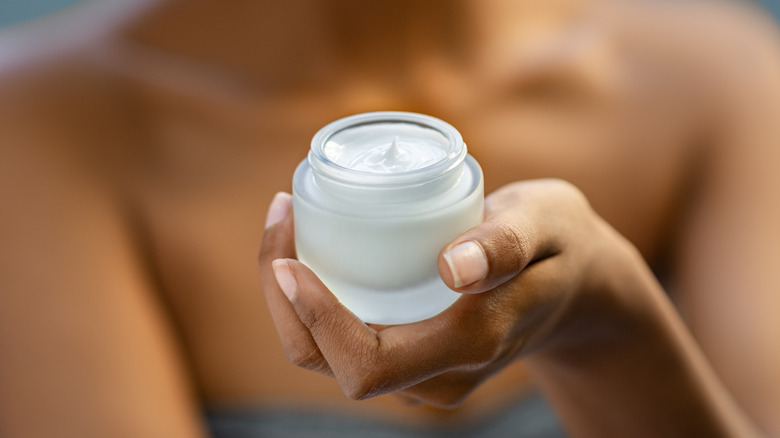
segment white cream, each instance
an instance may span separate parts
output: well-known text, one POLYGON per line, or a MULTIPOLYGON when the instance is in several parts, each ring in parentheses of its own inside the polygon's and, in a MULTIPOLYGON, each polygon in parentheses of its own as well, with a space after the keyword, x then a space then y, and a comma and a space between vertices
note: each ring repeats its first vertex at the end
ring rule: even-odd
POLYGON ((296 247, 299 259, 313 270, 345 306, 365 322, 384 324, 398 324, 418 321, 435 315, 453 303, 460 295, 448 289, 438 275, 437 256, 442 247, 459 234, 481 221, 483 208, 482 174, 476 161, 468 155, 459 133, 451 126, 435 118, 413 113, 386 112, 360 114, 333 122, 315 135, 309 157, 297 168, 293 184, 296 247))
POLYGON ((330 137, 323 147, 323 154, 331 161, 343 167, 358 171, 376 173, 392 173, 405 172, 423 168, 440 161, 446 157, 443 142, 444 138, 415 125, 389 123, 358 127, 337 133, 330 137))

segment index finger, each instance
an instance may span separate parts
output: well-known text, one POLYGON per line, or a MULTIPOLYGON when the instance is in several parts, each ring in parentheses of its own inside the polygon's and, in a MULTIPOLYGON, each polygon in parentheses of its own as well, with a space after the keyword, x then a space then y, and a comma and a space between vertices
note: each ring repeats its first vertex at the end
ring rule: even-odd
POLYGON ((302 323, 276 281, 272 267, 272 262, 277 259, 295 257, 293 220, 291 212, 292 208, 292 198, 288 193, 280 192, 274 198, 269 209, 266 228, 261 245, 259 256, 259 265, 263 289, 270 312, 286 356, 292 362, 299 366, 331 376, 332 372, 323 357, 309 331, 302 323))

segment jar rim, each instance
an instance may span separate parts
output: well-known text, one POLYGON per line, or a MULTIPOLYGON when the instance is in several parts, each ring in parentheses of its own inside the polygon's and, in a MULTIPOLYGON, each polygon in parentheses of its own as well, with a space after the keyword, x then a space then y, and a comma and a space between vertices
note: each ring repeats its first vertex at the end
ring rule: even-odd
POLYGON ((467 148, 459 132, 450 124, 432 116, 412 112, 394 111, 376 111, 348 116, 329 123, 318 131, 313 137, 308 158, 309 164, 315 172, 335 182, 347 185, 359 184, 363 186, 382 187, 393 187, 414 185, 437 179, 457 169, 463 162, 467 154, 467 148), (429 165, 412 170, 389 173, 379 173, 353 169, 340 165, 329 158, 324 151, 324 146, 334 135, 352 128, 376 124, 390 124, 392 123, 416 125, 423 128, 434 130, 446 138, 448 143, 445 157, 429 165))

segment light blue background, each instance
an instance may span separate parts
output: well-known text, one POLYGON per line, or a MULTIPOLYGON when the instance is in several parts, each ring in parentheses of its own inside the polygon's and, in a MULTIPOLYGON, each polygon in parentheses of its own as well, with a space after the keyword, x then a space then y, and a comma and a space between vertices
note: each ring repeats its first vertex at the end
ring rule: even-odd
POLYGON ((763 0, 759 3, 763 3, 766 8, 770 10, 775 17, 776 19, 780 20, 780 0, 763 0))

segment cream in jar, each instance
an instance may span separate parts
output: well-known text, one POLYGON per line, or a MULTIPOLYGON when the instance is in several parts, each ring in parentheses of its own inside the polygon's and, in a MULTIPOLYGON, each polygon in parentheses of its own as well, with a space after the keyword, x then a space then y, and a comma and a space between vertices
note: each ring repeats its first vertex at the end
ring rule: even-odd
POLYGON ((460 134, 451 125, 430 116, 403 112, 376 112, 355 115, 338 120, 322 128, 313 138, 308 158, 300 164, 294 175, 293 192, 296 249, 299 260, 311 268, 341 302, 364 322, 380 324, 400 324, 418 321, 434 316, 452 304, 461 295, 447 288, 439 276, 437 266, 438 252, 452 239, 481 222, 483 213, 483 175, 476 161, 469 155, 460 134))

